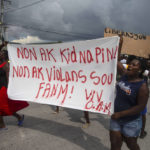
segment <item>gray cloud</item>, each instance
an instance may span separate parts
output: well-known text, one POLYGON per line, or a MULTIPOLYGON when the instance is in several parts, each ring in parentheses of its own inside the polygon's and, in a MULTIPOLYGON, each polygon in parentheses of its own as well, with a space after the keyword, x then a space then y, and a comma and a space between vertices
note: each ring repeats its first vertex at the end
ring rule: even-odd
MULTIPOLYGON (((37 36, 43 40, 54 41, 62 40, 63 41, 77 40, 90 39, 94 38, 103 37, 104 28, 109 27, 130 32, 147 34, 149 36, 150 32, 149 28, 150 24, 149 16, 150 12, 149 5, 150 7, 150 0, 89 0, 44 0, 39 3, 32 6, 21 9, 14 11, 5 14, 5 23, 13 25, 18 25, 16 26, 9 26, 8 30, 8 38, 11 39, 22 38, 28 36, 28 35, 33 36, 37 36)), ((13 0, 11 7, 14 9, 16 9, 34 2, 36 2, 39 0, 13 0)))

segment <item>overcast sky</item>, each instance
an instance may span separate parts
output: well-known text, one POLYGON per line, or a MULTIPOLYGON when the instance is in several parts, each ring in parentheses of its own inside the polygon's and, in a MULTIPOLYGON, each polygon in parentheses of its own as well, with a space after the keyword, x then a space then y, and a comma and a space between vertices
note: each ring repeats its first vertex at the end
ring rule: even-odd
POLYGON ((143 34, 150 35, 150 17, 149 19, 150 11, 150 0, 12 0, 11 4, 7 4, 5 1, 5 6, 4 23, 7 24, 6 37, 5 35, 6 40, 10 41, 15 40, 25 40, 25 38, 28 42, 51 41, 62 41, 83 40, 92 39, 96 38, 103 37, 105 27, 108 27, 128 32, 139 33, 143 34))

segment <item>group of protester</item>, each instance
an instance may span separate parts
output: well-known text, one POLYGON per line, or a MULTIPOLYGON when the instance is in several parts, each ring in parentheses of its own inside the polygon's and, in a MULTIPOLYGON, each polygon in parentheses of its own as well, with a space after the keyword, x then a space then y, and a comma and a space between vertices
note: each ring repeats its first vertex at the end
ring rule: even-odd
MULTIPOLYGON (((149 95, 149 91, 147 81, 142 78, 143 73, 145 69, 142 64, 141 61, 135 58, 128 62, 128 67, 124 67, 120 61, 120 57, 118 59, 117 68, 118 72, 121 76, 119 80, 116 85, 116 96, 114 104, 114 114, 112 114, 110 121, 110 134, 111 150, 120 150, 124 141, 130 150, 141 150, 137 142, 138 137, 146 133, 144 129, 145 123, 142 123, 143 109, 146 113, 145 107, 146 108, 147 103, 149 95), (142 127, 143 124, 143 129, 142 127)), ((26 102, 13 100, 8 99, 7 92, 9 68, 7 53, 1 50, 6 43, 3 43, 0 48, 0 104, 0 129, 6 129, 6 127, 3 120, 3 116, 8 115, 12 115, 16 117, 18 121, 18 125, 20 126, 23 124, 24 116, 16 113, 18 111, 30 105, 26 102)), ((85 111, 84 114, 86 121, 86 127, 88 127, 90 123, 89 117, 89 113, 85 111)), ((124 39, 120 36, 119 51, 118 56, 120 56, 122 45, 124 39)), ((56 113, 59 113, 59 108, 57 105, 56 109, 56 113)), ((150 71, 149 71, 148 75, 150 75, 150 71)), ((149 68, 150 69, 150 65, 149 68)))

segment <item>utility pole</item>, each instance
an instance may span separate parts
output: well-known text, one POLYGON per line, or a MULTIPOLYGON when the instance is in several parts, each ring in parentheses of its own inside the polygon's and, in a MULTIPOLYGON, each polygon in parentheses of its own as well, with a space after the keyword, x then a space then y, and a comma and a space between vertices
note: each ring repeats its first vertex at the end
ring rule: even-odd
POLYGON ((2 42, 3 38, 3 31, 4 33, 3 27, 3 23, 4 9, 4 0, 1 0, 1 10, 0 15, 1 13, 0 20, 0 39, 2 42))
POLYGON ((1 1, 0 4, 0 41, 3 41, 5 36, 5 32, 6 28, 4 24, 4 1, 7 2, 11 2, 8 0, 0 0, 1 1))

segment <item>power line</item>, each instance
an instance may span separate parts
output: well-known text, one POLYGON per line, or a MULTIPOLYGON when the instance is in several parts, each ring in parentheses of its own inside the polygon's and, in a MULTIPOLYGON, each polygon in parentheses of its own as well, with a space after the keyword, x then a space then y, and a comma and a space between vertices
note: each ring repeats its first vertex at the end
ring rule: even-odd
POLYGON ((67 32, 63 32, 53 31, 55 30, 52 31, 48 30, 44 30, 37 28, 34 27, 34 28, 30 26, 25 26, 21 25, 21 27, 20 25, 6 24, 4 25, 11 26, 16 26, 20 27, 30 30, 34 30, 48 33, 61 35, 64 36, 70 36, 75 37, 86 38, 90 36, 90 37, 94 37, 98 36, 96 35, 85 34, 87 35, 84 34, 83 36, 83 33, 77 33, 67 32))
POLYGON ((8 13, 20 10, 21 9, 22 9, 35 5, 44 1, 46 0, 40 0, 38 1, 33 3, 20 7, 13 10, 4 11, 6 12, 4 13, 8 13))
MULTIPOLYGON (((57 34, 65 36, 69 36, 82 37, 83 38, 84 36, 84 38, 88 36, 90 36, 94 37, 97 35, 90 34, 76 33, 70 32, 66 33, 65 31, 65 33, 61 31, 53 31, 55 30, 52 31, 39 29, 27 26, 20 26, 27 29, 37 30, 43 32, 47 32, 55 34, 57 34)), ((35 5, 44 1, 46 0, 39 0, 39 1, 26 5, 21 7, 14 10, 9 10, 4 13, 7 13, 12 12, 22 9, 35 5)), ((5 25, 19 26, 21 25, 17 25, 7 24, 5 25)))
MULTIPOLYGON (((66 33, 78 35, 82 35, 81 34, 84 36, 94 36, 92 37, 98 36, 93 34, 87 33, 83 33, 79 32, 81 33, 77 32, 69 32, 71 31, 67 32, 65 30, 65 32, 66 33)), ((64 31, 58 31, 59 30, 56 31, 56 29, 51 29, 56 32, 62 33, 63 32, 64 32, 64 31)))

